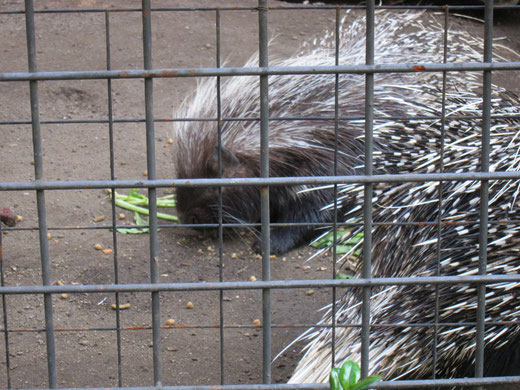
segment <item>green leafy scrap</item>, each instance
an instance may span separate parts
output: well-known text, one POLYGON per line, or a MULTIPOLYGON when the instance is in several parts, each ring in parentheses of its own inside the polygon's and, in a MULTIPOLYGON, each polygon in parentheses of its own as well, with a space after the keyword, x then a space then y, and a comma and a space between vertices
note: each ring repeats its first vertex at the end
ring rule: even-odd
MULTIPOLYGON (((341 244, 336 244, 336 254, 344 254, 348 253, 357 245, 362 241, 363 237, 363 232, 360 232, 341 244)), ((311 245, 315 248, 319 249, 328 247, 332 247, 334 244, 334 232, 332 231, 314 241, 311 245)), ((361 248, 353 250, 355 251, 351 254, 355 257, 359 257, 361 253, 361 248)), ((337 235, 347 233, 351 230, 350 229, 348 230, 339 230, 337 235)))
POLYGON ((380 380, 382 378, 378 375, 374 375, 361 379, 361 371, 359 365, 353 361, 349 360, 344 362, 341 368, 332 368, 329 379, 331 390, 363 390, 372 384, 380 380))
MULTIPOLYGON (((113 191, 115 204, 119 207, 134 212, 134 222, 138 225, 149 225, 149 220, 142 215, 149 215, 149 200, 147 196, 140 193, 138 189, 131 189, 127 195, 113 191)), ((162 197, 157 197, 156 203, 158 207, 175 207, 176 203, 174 194, 170 194, 162 197)), ((149 233, 149 228, 118 228, 117 231, 124 234, 140 234, 149 233)), ((176 222, 178 222, 178 217, 170 214, 157 212, 157 217, 161 219, 176 222)), ((113 194, 111 190, 110 195, 113 194)))

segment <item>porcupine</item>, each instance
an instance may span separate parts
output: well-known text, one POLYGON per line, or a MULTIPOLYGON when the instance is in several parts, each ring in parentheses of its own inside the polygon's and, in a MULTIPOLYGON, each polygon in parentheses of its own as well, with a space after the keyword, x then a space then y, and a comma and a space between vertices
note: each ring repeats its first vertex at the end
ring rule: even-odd
MULTIPOLYGON (((424 72, 419 74, 375 74, 375 92, 374 173, 436 172, 440 167, 441 131, 441 74, 424 72)), ((270 121, 270 176, 330 175, 332 171, 334 128, 329 120, 277 120, 270 121)), ((445 172, 479 171, 481 97, 478 92, 482 81, 477 73, 448 74, 446 105, 445 148, 443 162, 445 172)), ((444 182, 443 187, 442 220, 452 222, 441 229, 440 275, 471 275, 477 273, 479 182, 444 182)), ((420 229, 397 225, 373 228, 373 276, 426 276, 435 274, 437 226, 427 224, 420 229)), ((402 15, 378 14, 376 28, 376 63, 400 63, 442 62, 442 28, 430 20, 424 23, 419 15, 410 13, 402 15)), ((407 327, 402 328, 377 328, 371 330, 371 370, 387 379, 431 376, 432 327, 407 327)), ((329 75, 306 75, 302 76, 269 76, 270 117, 331 117, 334 111, 334 77, 329 75)), ((517 202, 519 183, 511 180, 490 182, 490 221, 503 221, 489 227, 488 274, 517 273, 520 267, 517 242, 519 237, 517 202)), ((376 185, 374 195, 374 220, 378 222, 411 221, 438 221, 437 183, 404 183, 397 185, 376 185)), ((217 177, 216 124, 208 121, 179 123, 175 127, 178 178, 217 177)), ((518 171, 519 98, 495 86, 492 93, 492 114, 506 117, 491 120, 491 171, 518 171)), ((420 312, 434 305, 432 288, 395 286, 374 289, 372 299, 372 323, 397 323, 433 322, 433 314, 420 312)), ((259 176, 259 124, 253 121, 224 121, 222 125, 223 177, 259 176)), ((322 207, 332 201, 331 187, 314 191, 299 187, 271 187, 271 222, 308 222, 331 221, 332 207, 322 207)), ((474 350, 474 325, 439 326, 437 376, 471 376, 474 350)), ((520 326, 491 325, 486 328, 486 375, 510 374, 517 367, 520 326)), ((291 382, 326 382, 330 366, 330 329, 320 328, 305 333, 300 339, 310 340, 291 382)), ((258 113, 259 90, 257 77, 235 77, 222 83, 222 118, 254 116, 258 113)), ((441 286, 439 293, 439 322, 444 323, 471 322, 475 320, 476 294, 474 285, 441 286)), ((340 120, 338 175, 361 174, 363 167, 363 119, 340 120)), ((177 188, 178 207, 186 222, 215 222, 218 205, 216 190, 177 188)), ((259 218, 259 197, 257 189, 246 187, 223 189, 224 221, 256 222, 259 218)), ((490 284, 487 291, 487 321, 518 321, 518 284, 490 284)), ((339 79, 339 116, 356 118, 364 115, 364 77, 342 74, 339 79)), ((364 21, 357 19, 342 29, 339 61, 343 64, 364 63, 364 21)), ((216 117, 216 91, 214 81, 208 80, 200 84, 193 98, 182 105, 177 117, 216 117)), ((482 42, 463 31, 449 31, 447 62, 481 62, 482 42)), ((334 52, 329 35, 290 59, 270 61, 272 66, 331 65, 334 52)), ((272 228, 272 252, 283 253, 304 242, 314 233, 312 228, 272 228)), ((359 185, 342 185, 340 203, 345 222, 360 222, 363 187, 359 185)), ((347 358, 358 361, 360 347, 357 327, 336 329, 337 363, 347 358)), ((360 293, 350 290, 338 302, 337 323, 360 323, 360 293)), ((320 323, 331 323, 330 307, 320 323)), ((257 60, 254 56, 245 66, 255 66, 257 60)))
MULTIPOLYGON (((439 205, 439 183, 374 184, 373 219, 377 224, 373 227, 372 273, 373 277, 432 276, 464 276, 478 274, 480 186, 478 181, 455 181, 442 183, 442 201, 439 205), (438 270, 437 258, 439 206, 441 213, 440 252, 438 270), (413 222, 410 227, 393 222, 413 222), (420 226, 420 222, 435 222, 420 226)), ((444 172, 476 172, 480 171, 482 96, 480 92, 483 78, 477 73, 448 75, 445 116, 444 154, 441 158, 441 120, 442 101, 439 94, 440 76, 429 72, 412 81, 412 76, 389 74, 376 76, 375 99, 376 117, 406 116, 411 119, 403 121, 387 120, 374 122, 374 169, 380 173, 429 173, 438 171, 442 158, 444 172), (412 119, 428 117, 436 119, 412 119)), ((438 292, 438 322, 437 341, 434 347, 436 291, 433 286, 394 286, 373 288, 371 298, 371 323, 379 325, 370 329, 370 371, 386 380, 431 378, 433 373, 433 349, 437 351, 436 378, 475 376, 477 288, 473 284, 440 285, 438 292)), ((488 284, 486 289, 485 376, 520 375, 520 282, 488 284)), ((487 275, 520 274, 520 217, 519 204, 520 182, 516 180, 490 181, 487 275)), ((493 85, 491 114, 490 171, 518 171, 520 167, 520 97, 493 85)), ((376 18, 376 42, 384 41, 379 47, 382 62, 415 62, 415 57, 408 55, 413 48, 426 44, 430 62, 442 62, 442 46, 439 42, 440 28, 422 23, 414 33, 402 32, 402 19, 376 18)), ((289 382, 294 383, 327 382, 331 364, 331 328, 320 326, 305 332, 296 341, 306 341, 305 352, 289 382)), ((480 62, 483 42, 463 31, 449 31, 448 62, 480 62)), ((337 366, 347 359, 360 361, 361 341, 359 326, 336 327, 335 360, 337 366)), ((361 324, 362 289, 348 289, 336 304, 336 323, 343 325, 361 324)), ((362 218, 363 186, 357 184, 341 185, 339 203, 349 205, 342 221, 359 225, 362 218)), ((356 36, 363 37, 361 25, 354 22, 342 37, 347 38, 342 47, 354 48, 356 36)), ((332 308, 330 304, 319 325, 332 325, 332 308)), ((363 230, 361 226, 346 233, 342 239, 347 241, 363 230)), ((417 26, 421 18, 407 15, 406 22, 417 26)), ((362 253, 358 260, 359 271, 362 260, 362 253)), ((362 247, 359 242, 352 252, 362 247)))
MULTIPOLYGON (((334 75, 307 75, 298 77, 280 76, 269 76, 270 111, 270 118, 312 117, 321 116, 323 120, 271 119, 269 131, 270 176, 320 176, 333 174, 334 144, 334 126, 330 119, 334 112, 334 75)), ((304 186, 272 186, 270 190, 270 223, 305 222, 310 225, 271 228, 271 253, 281 254, 308 241, 315 233, 312 223, 331 221, 332 211, 322 209, 334 197, 331 189, 307 192, 304 186)), ((174 131, 174 152, 178 178, 217 178, 217 124, 213 121, 190 122, 175 122, 174 131)), ((258 177, 260 173, 260 144, 259 121, 222 121, 222 176, 227 178, 242 177, 258 177)), ((222 118, 259 117, 259 77, 234 77, 223 82, 221 88, 222 118)), ((219 201, 216 188, 179 188, 177 190, 177 209, 184 223, 216 223, 219 201)), ((260 221, 259 189, 252 187, 230 187, 222 189, 223 221, 230 223, 242 222, 253 223, 260 221)), ((351 141, 363 136, 358 122, 347 130, 338 133, 338 153, 337 175, 349 175, 362 173, 362 144, 351 141)), ((217 118, 217 94, 214 80, 208 79, 198 85, 194 96, 184 102, 176 114, 180 118, 217 118)), ((348 105, 341 104, 340 115, 360 117, 363 113, 363 77, 350 75, 341 77, 340 90, 340 101, 349 101, 348 105)), ((271 60, 270 64, 274 66, 328 65, 334 64, 333 50, 329 47, 317 47, 288 59, 271 60)), ((342 46, 340 62, 362 62, 363 44, 352 35, 342 46)), ((385 53, 386 61, 396 61, 403 58, 399 51, 385 53)), ((407 54, 412 59, 425 54, 420 48, 407 54)), ((257 66, 257 56, 253 56, 244 67, 257 66)), ((393 28, 387 20, 384 28, 393 28)), ((398 81, 407 78, 403 76, 393 81, 398 81)))

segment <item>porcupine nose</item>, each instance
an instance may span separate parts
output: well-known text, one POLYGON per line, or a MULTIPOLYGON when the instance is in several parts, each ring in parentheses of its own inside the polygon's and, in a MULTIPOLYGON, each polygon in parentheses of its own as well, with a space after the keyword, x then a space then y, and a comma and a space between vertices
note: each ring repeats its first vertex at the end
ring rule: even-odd
POLYGON ((187 219, 187 223, 192 224, 200 224, 200 221, 198 217, 194 214, 190 214, 187 219))

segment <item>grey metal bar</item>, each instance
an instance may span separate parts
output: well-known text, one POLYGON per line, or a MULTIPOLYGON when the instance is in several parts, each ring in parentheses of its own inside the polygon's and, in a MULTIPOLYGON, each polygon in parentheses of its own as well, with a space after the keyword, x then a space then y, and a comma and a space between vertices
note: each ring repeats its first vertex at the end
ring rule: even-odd
MULTIPOLYGON (((338 143, 339 119, 339 75, 335 74, 334 99, 334 170, 334 176, 337 176, 338 156, 339 141, 338 143)), ((332 278, 336 279, 337 247, 338 211, 338 189, 337 184, 334 184, 333 191, 334 200, 333 213, 333 223, 332 227, 333 231, 332 262, 332 278)), ((337 291, 334 287, 332 290, 331 315, 331 323, 332 327, 331 332, 331 367, 335 367, 336 343, 336 314, 337 308, 336 304, 337 296, 337 291)), ((340 8, 336 6, 335 19, 335 65, 339 66, 340 34, 340 8)))
MULTIPOLYGON (((145 102, 146 124, 146 137, 147 171, 148 179, 153 181, 156 177, 155 150, 155 140, 153 104, 153 79, 150 77, 145 78, 145 102)), ((150 251, 150 275, 151 283, 157 283, 159 279, 159 271, 157 262, 158 256, 158 226, 156 196, 156 187, 149 187, 148 192, 149 201, 150 251)), ((160 386, 162 381, 161 356, 160 321, 160 297, 158 291, 154 291, 151 296, 152 304, 152 314, 153 362, 154 381, 155 385, 160 386)), ((150 0, 142 0, 143 47, 144 65, 145 69, 152 69, 152 29, 150 0)))
MULTIPOLYGON (((389 328, 396 329, 411 328, 432 327, 434 323, 428 322, 426 323, 384 323, 372 324, 370 328, 389 328)), ((278 324, 272 323, 271 328, 287 329, 310 328, 332 328, 332 325, 319 323, 306 323, 278 324)), ((219 324, 205 324, 195 325, 185 324, 187 325, 166 326, 162 326, 161 329, 168 330, 177 330, 175 331, 194 329, 214 329, 219 328, 219 324)), ((59 333, 74 332, 105 331, 113 332, 117 328, 108 326, 106 327, 66 328, 56 328, 55 332, 59 333)), ((45 331, 45 328, 13 328, 6 331, 9 333, 41 333, 45 331)), ((445 328, 475 327, 476 322, 462 322, 458 323, 440 323, 441 326, 445 328)), ((229 324, 224 326, 225 329, 257 329, 258 325, 246 324, 229 324)), ((124 327, 120 329, 125 332, 134 331, 144 331, 151 330, 152 326, 147 324, 138 326, 124 327)), ((513 327, 519 324, 515 321, 491 321, 486 323, 493 326, 504 326, 513 327)), ((336 328, 361 328, 362 325, 357 323, 336 324, 336 328)), ((0 328, 0 332, 4 332, 5 329, 0 328)))
POLYGON ((105 79, 109 78, 120 79, 151 78, 202 77, 229 76, 251 76, 284 75, 328 74, 402 73, 455 71, 516 70, 520 70, 520 62, 495 62, 491 63, 471 62, 464 63, 449 63, 445 64, 433 63, 368 64, 364 65, 317 66, 301 66, 287 67, 279 66, 239 67, 205 68, 186 68, 150 69, 98 71, 94 70, 86 71, 27 72, 0 73, 0 82, 5 81, 65 80, 96 79, 105 79))
MULTIPOLYGON (((108 119, 109 141, 110 176, 111 180, 115 180, 115 162, 114 143, 112 93, 112 82, 109 78, 107 81, 107 97, 108 119)), ((119 282, 118 251, 117 228, 115 197, 115 188, 111 188, 112 231, 113 253, 114 282, 117 286, 119 282)), ((121 323, 119 294, 117 291, 114 295, 116 308, 115 312, 116 328, 117 367, 118 377, 118 386, 122 388, 122 362, 121 339, 121 323)), ((111 70, 110 31, 110 11, 106 9, 105 16, 105 33, 106 55, 106 64, 107 70, 111 70)))
MULTIPOLYGON (((5 294, 2 298, 2 313, 3 323, 4 329, 2 330, 4 334, 5 361, 6 369, 7 388, 10 389, 11 387, 11 370, 9 348, 9 338, 8 334, 9 332, 8 328, 6 299, 5 294)), ((5 287, 4 272, 3 253, 2 238, 3 234, 2 227, 2 223, 0 220, 0 286, 5 287)))
POLYGON ((471 172, 449 173, 407 174, 329 176, 274 177, 264 178, 226 178, 198 179, 186 180, 182 179, 168 180, 163 179, 145 180, 128 180, 60 181, 51 181, 39 180, 32 182, 8 182, 0 183, 0 191, 45 190, 95 189, 116 188, 137 188, 160 187, 164 188, 178 186, 192 187, 225 186, 299 185, 304 184, 314 185, 360 183, 391 183, 414 182, 442 181, 499 180, 520 179, 520 171, 506 171, 504 172, 471 172))
MULTIPOLYGON (((440 153, 439 169, 438 171, 442 173, 444 170, 445 132, 446 122, 446 99, 447 73, 443 71, 442 78, 441 113, 440 128, 440 133, 441 141, 439 155, 440 153)), ((435 276, 440 276, 441 264, 442 221, 443 211, 443 197, 444 183, 440 180, 438 190, 437 244, 436 248, 437 256, 435 267, 435 276)), ((438 338, 440 302, 439 301, 440 290, 438 284, 435 288, 434 323, 433 327, 434 333, 432 357, 432 378, 436 379, 437 374, 438 346, 438 338)), ((443 63, 447 62, 448 41, 449 19, 449 6, 446 6, 444 14, 443 50, 443 63)))
MULTIPOLYGON (((225 360, 224 356, 225 351, 224 332, 224 290, 219 290, 219 320, 220 330, 219 334, 220 340, 220 384, 225 385, 225 360)), ((218 143, 218 177, 222 178, 222 115, 221 92, 221 79, 218 75, 216 79, 217 99, 217 121, 218 143)), ((219 280, 221 283, 224 279, 223 271, 224 267, 223 257, 223 210, 222 187, 218 187, 218 197, 219 201, 218 218, 218 239, 219 245, 218 249, 219 261, 219 280)), ((215 18, 216 16, 216 66, 218 69, 221 65, 221 41, 220 18, 220 9, 217 8, 215 18)))
MULTIPOLYGON (((490 122, 491 100, 491 83, 492 73, 488 69, 483 75, 483 95, 482 118, 481 165, 481 172, 489 172, 490 148, 490 122)), ((479 285, 477 288, 477 312, 475 366, 475 377, 484 377, 485 324, 486 310, 486 285, 479 285)), ((478 267, 479 275, 485 275, 487 271, 488 218, 489 198, 489 180, 482 180, 480 192, 480 216, 479 239, 479 256, 478 267)), ((484 52, 483 61, 488 63, 492 62, 493 26, 493 0, 485 0, 484 28, 484 52)))
MULTIPOLYGON (((418 228, 432 226, 438 226, 438 222, 414 220, 415 221, 402 221, 382 222, 374 221, 372 226, 414 226, 418 228)), ((105 230, 114 228, 109 225, 93 226, 81 225, 83 226, 58 226, 48 227, 48 230, 52 230, 56 231, 63 230, 105 230)), ((271 226, 289 227, 298 226, 308 226, 326 228, 330 228, 332 224, 324 222, 306 223, 308 222, 296 222, 288 223, 271 223, 271 226)), ((219 223, 197 224, 180 224, 182 223, 168 224, 160 224, 160 228, 185 228, 183 227, 194 228, 200 227, 209 228, 219 228, 219 223)), ((262 226, 258 223, 223 223, 222 226, 226 228, 258 228, 262 226)), ((471 220, 465 221, 451 221, 441 222, 441 226, 470 226, 479 224, 479 221, 471 220)), ((520 220, 490 220, 489 226, 495 225, 496 226, 503 225, 520 224, 520 220)), ((337 227, 358 227, 363 225, 362 222, 337 222, 337 227)), ((31 227, 15 228, 3 228, 7 231, 37 231, 39 228, 35 226, 31 227)), ((116 228, 148 228, 148 225, 136 225, 138 224, 126 225, 116 225, 116 228)))
MULTIPOLYGON (((263 178, 269 178, 269 104, 268 87, 268 74, 260 75, 260 146, 261 160, 260 164, 261 171, 260 176, 263 178)), ((262 270, 262 281, 270 281, 270 220, 269 197, 269 186, 262 186, 260 189, 261 211, 261 228, 262 270)), ((271 296, 269 288, 262 290, 262 303, 263 343, 262 351, 263 373, 263 383, 267 384, 271 383, 271 296)), ((258 0, 259 49, 259 67, 268 67, 268 16, 267 12, 268 0, 258 0)))
POLYGON ((400 277, 341 279, 289 280, 225 282, 187 283, 165 283, 102 285, 30 286, 7 286, 0 289, 0 294, 36 294, 91 293, 138 292, 203 291, 234 290, 277 289, 320 287, 328 288, 333 287, 366 287, 408 285, 488 284, 511 283, 520 281, 520 275, 513 274, 505 275, 492 275, 421 277, 400 277))
MULTIPOLYGON (((395 329, 412 328, 431 327, 435 324, 432 321, 425 323, 384 323, 372 324, 370 328, 390 328, 395 329)), ((304 323, 278 324, 272 323, 271 328, 287 329, 310 328, 332 328, 332 325, 319 323, 304 323)), ((56 328, 55 332, 59 333, 74 332, 105 331, 113 332, 117 328, 108 326, 106 327, 66 328, 56 328)), ((163 326, 160 329, 169 330, 208 329, 217 329, 220 325, 210 324, 203 324, 195 325, 185 324, 187 325, 163 326)), ((41 333, 45 331, 45 328, 13 328, 6 331, 9 333, 41 333)), ((476 322, 462 322, 458 323, 438 323, 445 328, 475 327, 476 322)), ((258 325, 248 324, 226 324, 223 329, 257 329, 258 325)), ((125 332, 134 331, 144 331, 151 330, 152 326, 147 324, 138 326, 124 327, 120 329, 125 332)), ((485 323, 493 326, 503 326, 514 327, 518 325, 518 321, 492 321, 485 323)), ((334 325, 338 328, 361 328, 362 325, 357 323, 344 323, 334 325)), ((5 329, 0 328, 0 332, 5 332, 5 329)))
MULTIPOLYGON (((373 173, 373 127, 374 105, 374 74, 365 74, 365 110, 364 157, 364 174, 370 177, 373 173)), ((365 183, 364 187, 363 210, 363 221, 364 225, 363 234, 363 256, 362 275, 366 279, 371 279, 372 239, 372 207, 373 187, 373 183, 365 183)), ((370 333, 370 308, 371 288, 365 285, 362 292, 362 319, 361 342, 361 374, 364 378, 369 375, 370 333)), ((375 43, 375 19, 374 0, 367 0, 366 6, 366 65, 374 65, 375 43)))
MULTIPOLYGON (((513 376, 511 377, 464 378, 450 379, 422 380, 413 380, 383 381, 370 385, 370 389, 418 389, 440 387, 450 387, 459 386, 470 387, 478 385, 490 386, 500 384, 516 384, 520 383, 520 376, 513 376)), ((154 386, 146 387, 102 388, 63 388, 60 390, 328 390, 331 386, 327 383, 321 384, 262 384, 240 385, 212 386, 154 386)), ((24 390, 40 390, 38 389, 21 389, 24 390)))
MULTIPOLYGON (((29 85, 30 89, 30 97, 32 128, 33 149, 35 172, 35 180, 43 180, 43 159, 41 130, 39 120, 38 81, 30 81, 29 85)), ((38 189, 36 193, 39 233, 40 255, 42 274, 42 283, 46 286, 51 284, 51 271, 47 232, 46 211, 45 194, 43 189, 38 189)), ((48 294, 44 294, 44 306, 46 330, 47 363, 48 369, 48 384, 50 388, 56 388, 57 383, 56 374, 56 361, 54 327, 52 300, 52 296, 48 294)), ((34 21, 34 5, 33 0, 25 0, 25 12, 27 43, 28 61, 29 72, 37 72, 36 57, 35 26, 34 21)))
MULTIPOLYGON (((107 124, 109 120, 103 119, 98 119, 70 120, 42 120, 39 124, 107 124)), ((270 117, 269 121, 295 121, 304 119, 310 121, 334 121, 337 119, 332 116, 326 116, 312 117, 306 116, 304 117, 270 117)), ((385 122, 393 120, 438 120, 438 117, 430 116, 421 116, 416 115, 407 117, 399 116, 390 116, 382 118, 374 116, 374 122, 385 122)), ((217 118, 156 118, 153 123, 164 122, 202 122, 217 121, 217 118)), ((219 119, 223 122, 260 121, 259 117, 226 117, 219 119)), ((491 115, 490 119, 515 119, 520 118, 520 114, 503 114, 499 115, 491 115)), ((146 123, 145 119, 120 119, 112 119, 112 123, 146 123)), ((355 121, 364 120, 364 116, 338 116, 337 120, 344 121, 355 121)), ((0 121, 0 125, 30 125, 32 121, 0 121)), ((472 119, 481 118, 481 116, 471 115, 450 115, 450 119, 458 120, 463 119, 472 119)))
MULTIPOLYGON (((429 5, 385 5, 381 4, 375 7, 376 9, 403 10, 443 10, 443 6, 429 5)), ((334 6, 323 4, 313 5, 293 5, 287 6, 283 5, 279 5, 267 7, 268 10, 277 10, 282 11, 318 9, 325 10, 330 9, 334 9, 334 6)), ((49 14, 56 13, 101 13, 105 11, 105 8, 81 8, 79 9, 45 9, 35 10, 35 13, 49 14)), ((182 12, 189 11, 215 11, 217 7, 151 7, 152 12, 173 12, 178 11, 182 12)), ((479 5, 472 4, 468 5, 451 5, 450 8, 457 10, 480 10, 484 9, 484 5, 479 5)), ((227 11, 256 11, 256 7, 244 6, 223 6, 220 10, 227 11)), ((141 12, 141 8, 113 8, 111 12, 119 13, 132 12, 141 12)), ((363 5, 340 5, 340 9, 364 9, 363 5)), ((519 9, 520 7, 516 5, 500 5, 494 7, 497 9, 519 9)), ((18 10, 6 11, 0 11, 0 15, 9 14, 23 14, 23 11, 18 10)))

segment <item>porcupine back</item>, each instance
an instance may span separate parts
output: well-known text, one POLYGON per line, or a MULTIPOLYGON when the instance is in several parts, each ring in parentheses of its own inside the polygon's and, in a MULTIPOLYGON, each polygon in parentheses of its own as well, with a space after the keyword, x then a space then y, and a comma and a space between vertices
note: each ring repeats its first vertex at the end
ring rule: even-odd
MULTIPOLYGON (((376 121, 374 125, 374 167, 390 172, 405 173, 439 172, 441 143, 441 102, 438 75, 424 74, 418 82, 403 84, 400 75, 382 75, 376 78, 376 116, 395 115, 388 107, 398 107, 397 114, 438 118, 429 120, 411 119, 404 121, 376 121)), ((420 226, 419 222, 436 222, 439 216, 438 183, 374 184, 373 218, 376 223, 412 222, 412 225, 375 225, 373 230, 372 275, 376 277, 436 276, 438 227, 432 224, 420 226)), ((371 324, 402 324, 397 327, 373 327, 370 331, 370 371, 387 379, 431 378, 434 343, 434 327, 435 288, 431 286, 392 286, 373 288, 371 299, 371 324), (419 323, 431 325, 412 326, 419 323)), ((478 268, 480 181, 443 182, 442 221, 449 223, 441 227, 440 260, 439 274, 447 276, 477 275, 478 268)), ((475 285, 457 284, 452 286, 441 285, 438 292, 439 322, 437 345, 437 378, 473 376, 476 333, 477 290, 475 285)), ((448 74, 445 138, 444 172, 479 172, 482 97, 479 93, 482 83, 479 74, 448 74)), ((520 374, 520 327, 518 323, 520 312, 520 284, 513 282, 486 285, 485 376, 520 374)), ((520 273, 519 182, 514 180, 490 181, 488 256, 487 273, 493 275, 520 273)), ((518 171, 520 167, 520 98, 514 94, 493 86, 491 132, 490 171, 518 171)), ((331 361, 331 329, 321 327, 308 330, 298 340, 306 340, 305 353, 289 382, 295 383, 327 382, 331 361)), ((388 44, 404 51, 391 59, 395 62, 415 62, 405 54, 408 46, 426 46, 431 53, 431 62, 441 62, 442 46, 437 38, 440 30, 425 25, 422 34, 404 34, 396 25, 381 48, 384 53, 388 44)), ((463 31, 450 31, 449 62, 481 62, 482 42, 463 31)), ((347 359, 360 362, 361 341, 359 327, 337 327, 336 332, 336 365, 347 359)), ((337 302, 336 323, 343 324, 361 324, 361 289, 350 289, 337 302)), ((344 221, 355 223, 362 219, 363 185, 343 185, 341 189, 342 201, 351 205, 345 216, 344 221)), ((319 323, 332 325, 330 305, 319 323)), ((344 239, 354 236, 363 228, 351 230, 344 239)), ((400 25, 400 18, 386 21, 400 25)), ((376 43, 382 32, 376 29, 376 43)))
MULTIPOLYGON (((269 129, 270 157, 270 176, 320 176, 333 174, 334 142, 334 75, 315 75, 281 76, 269 76, 269 112, 271 118, 312 118, 295 120, 271 119, 269 129)), ((376 59, 377 63, 416 62, 439 62, 443 59, 438 49, 443 43, 440 29, 426 29, 421 26, 417 15, 407 14, 396 18, 385 16, 378 18, 376 45, 376 59), (397 35, 404 38, 396 44, 397 35)), ((430 100, 440 99, 440 76, 421 74, 377 74, 375 95, 376 115, 383 117, 398 117, 422 114, 430 100), (418 86, 427 82, 431 87, 431 91, 421 91, 418 86), (417 94, 417 102, 409 102, 409 96, 417 94)), ((217 177, 217 125, 215 121, 175 122, 174 131, 177 178, 217 177)), ((222 121, 223 177, 259 177, 260 145, 259 120, 222 121)), ((332 202, 333 194, 331 188, 305 192, 306 186, 294 187, 272 187, 270 200, 271 222, 322 222, 331 220, 332 211, 323 207, 332 202)), ((222 118, 259 118, 259 77, 233 77, 225 79, 221 86, 222 118)), ((363 119, 340 121, 337 174, 346 175, 362 173, 363 161, 363 119)), ((202 189, 177 188, 178 208, 182 221, 190 223, 213 223, 217 222, 218 197, 215 189, 202 189)), ((250 187, 223 188, 223 214, 225 222, 258 222, 260 217, 258 189, 250 187)), ((217 96, 215 79, 206 79, 200 83, 193 96, 186 100, 176 114, 177 118, 217 118, 217 96)), ((339 113, 341 117, 362 118, 364 114, 364 75, 341 75, 339 79, 339 113)), ((271 59, 270 66, 309 66, 332 65, 334 61, 334 48, 328 35, 320 41, 306 47, 289 59, 271 59)), ((342 32, 339 62, 343 64, 364 64, 364 21, 356 19, 342 32)), ((309 240, 314 233, 313 227, 271 228, 271 248, 273 253, 283 253, 309 240)), ((464 42, 471 37, 457 37, 464 40, 450 38, 450 61, 456 61, 459 52, 463 52, 465 58, 478 58, 478 52, 464 42)), ((402 138, 396 137, 376 137, 375 143, 388 151, 403 150, 402 138)), ((375 173, 410 171, 414 169, 404 158, 405 150, 403 156, 404 166, 397 167, 390 161, 375 165, 375 173)), ((387 124, 388 132, 405 130, 407 124, 396 121, 387 124)), ((249 67, 258 65, 255 55, 244 66, 249 67)), ((420 153, 423 146, 418 143, 410 153, 420 153)), ((345 209, 351 208, 351 202, 345 198, 343 205, 345 209)), ((437 145, 424 145, 427 149, 437 145)))

